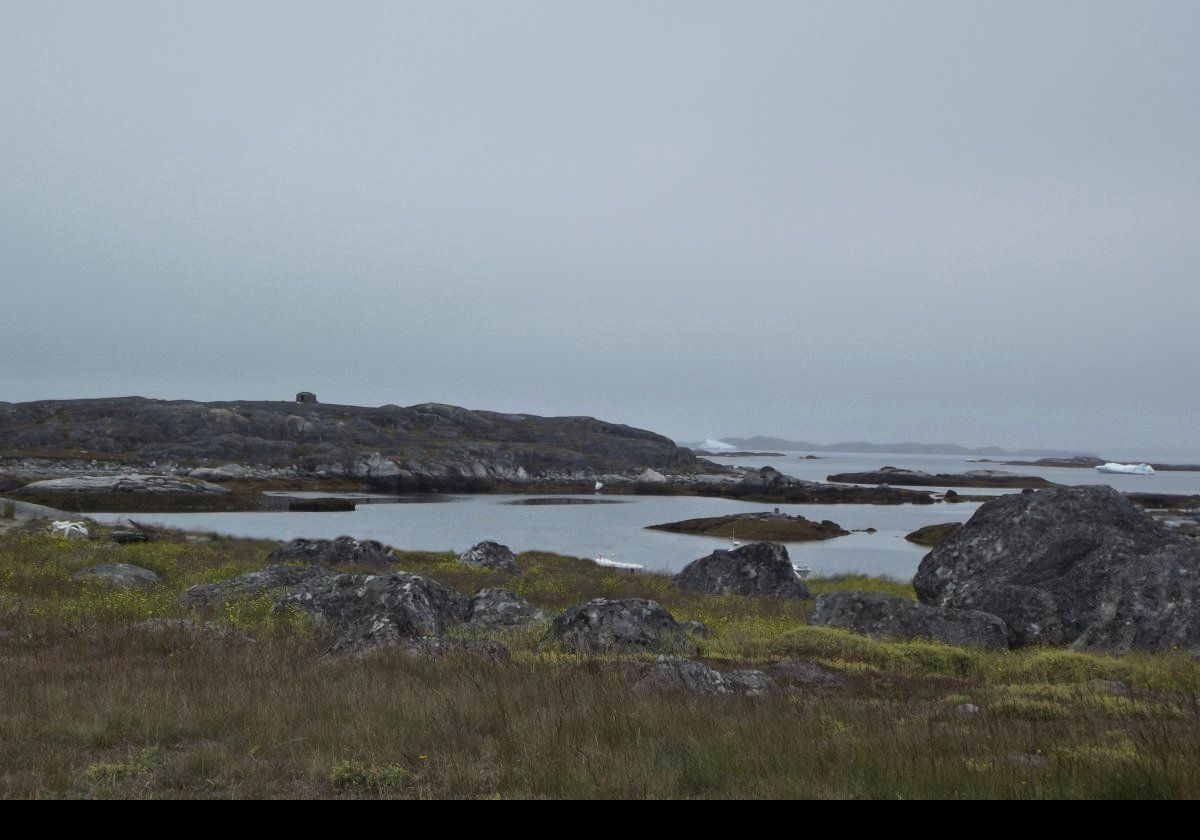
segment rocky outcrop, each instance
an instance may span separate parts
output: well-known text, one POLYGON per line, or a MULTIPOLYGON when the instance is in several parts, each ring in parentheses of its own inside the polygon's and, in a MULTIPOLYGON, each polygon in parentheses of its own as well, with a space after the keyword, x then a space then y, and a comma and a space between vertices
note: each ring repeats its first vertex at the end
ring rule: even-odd
POLYGON ((973 470, 958 474, 935 474, 893 467, 884 467, 877 471, 835 474, 827 477, 829 482, 878 485, 905 486, 1003 488, 1047 488, 1057 486, 1052 482, 1037 476, 1019 475, 1003 471, 991 470, 973 470))
POLYGON ((159 495, 188 495, 192 496, 223 495, 230 493, 226 488, 201 480, 174 476, 150 474, 131 474, 112 476, 80 476, 39 481, 27 484, 17 492, 22 495, 116 494, 159 495))
POLYGON ((180 473, 195 472, 196 478, 223 481, 258 477, 266 471, 284 470, 292 475, 355 478, 383 489, 408 491, 488 489, 543 480, 583 479, 614 472, 631 478, 650 468, 664 474, 720 473, 727 471, 697 459, 691 452, 652 432, 585 417, 550 418, 469 410, 441 404, 368 408, 319 403, 269 402, 197 402, 118 398, 112 399, 0 403, 0 449, 49 454, 86 451, 90 459, 111 459, 118 463, 173 464, 180 473))
POLYGON ((772 679, 760 671, 735 671, 724 674, 700 662, 672 656, 659 656, 654 664, 649 667, 635 686, 638 691, 679 692, 702 696, 714 696, 736 694, 751 696, 760 696, 776 690, 776 685, 772 679))
POLYGON ((274 566, 240 576, 218 583, 196 585, 186 590, 177 597, 179 605, 191 608, 205 608, 219 605, 232 600, 296 586, 310 580, 331 577, 334 573, 325 567, 296 566, 274 566))
POLYGON ((811 689, 826 689, 839 687, 845 684, 846 679, 836 672, 814 663, 798 660, 785 660, 772 664, 770 671, 776 680, 787 685, 811 689))
POLYGON ((795 542, 825 540, 847 535, 851 533, 830 520, 815 522, 798 515, 768 512, 754 512, 718 517, 699 518, 657 525, 646 526, 650 529, 670 532, 722 537, 741 537, 752 540, 765 540, 781 542, 795 542))
POLYGON ((310 578, 283 593, 279 602, 281 606, 292 606, 337 629, 344 629, 386 618, 391 626, 389 633, 399 633, 408 637, 437 637, 451 627, 462 624, 466 620, 469 601, 465 596, 428 578, 406 573, 378 574, 343 574, 310 578))
POLYGON ((295 563, 324 566, 371 565, 378 566, 389 566, 397 560, 393 548, 373 540, 358 540, 348 537, 339 537, 333 540, 321 539, 295 539, 281 545, 268 556, 267 562, 276 565, 295 563))
POLYGON ((545 640, 570 651, 584 653, 628 652, 659 652, 688 655, 695 653, 696 645, 676 622, 669 612, 656 602, 644 599, 610 599, 600 598, 570 607, 553 622, 545 640))
POLYGON ((929 547, 936 546, 957 532, 961 527, 961 523, 954 522, 931 525, 922 527, 906 535, 905 539, 916 544, 929 547))
POLYGON ((758 542, 730 550, 718 550, 689 564, 672 579, 672 586, 688 594, 735 595, 789 599, 810 599, 811 595, 806 585, 797 575, 785 547, 776 543, 758 542))
POLYGON ((326 656, 360 656, 380 648, 398 647, 410 652, 431 655, 454 653, 480 654, 493 658, 507 658, 507 649, 496 643, 445 638, 446 633, 466 622, 474 606, 479 614, 474 629, 489 630, 513 626, 542 616, 514 595, 508 598, 486 590, 473 600, 430 579, 406 573, 374 574, 340 574, 321 566, 275 566, 219 583, 192 587, 179 597, 181 605, 204 608, 237 598, 274 591, 278 610, 295 609, 310 616, 334 632, 334 641, 326 656))
POLYGON ((101 584, 114 589, 131 590, 154 588, 159 582, 159 576, 151 570, 125 563, 96 565, 73 574, 73 579, 101 584))
POLYGON ((466 621, 468 627, 477 630, 487 632, 512 630, 549 621, 549 616, 510 590, 499 588, 490 588, 481 590, 473 596, 468 607, 466 621))
POLYGON ((993 650, 1008 648, 1008 632, 1004 621, 994 615, 974 610, 962 610, 927 606, 897 596, 864 592, 836 592, 824 594, 817 598, 809 619, 811 625, 845 629, 882 639, 927 639, 961 647, 972 647, 993 650))
POLYGON ((508 546, 492 541, 482 541, 458 556, 459 562, 469 566, 512 574, 519 574, 521 570, 515 560, 515 556, 508 546))
POLYGON ((490 640, 446 639, 434 636, 414 636, 404 618, 382 614, 372 616, 355 623, 344 630, 325 655, 326 659, 345 657, 360 658, 383 649, 398 649, 411 654, 438 657, 453 654, 475 656, 495 661, 503 661, 511 658, 508 649, 502 644, 490 640))
POLYGON ((980 610, 998 615, 1008 624, 1011 645, 1068 644, 1080 649, 1122 652, 1179 648, 1200 652, 1200 544, 1161 525, 1113 489, 1105 487, 1079 487, 1006 495, 985 503, 960 530, 924 557, 914 581, 921 602, 934 606, 980 610))

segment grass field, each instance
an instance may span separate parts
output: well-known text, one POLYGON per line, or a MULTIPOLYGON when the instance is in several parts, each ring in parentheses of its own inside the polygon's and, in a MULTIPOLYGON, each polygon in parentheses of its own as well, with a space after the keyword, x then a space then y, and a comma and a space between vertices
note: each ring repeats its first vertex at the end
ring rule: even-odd
MULTIPOLYGON (((1056 650, 986 653, 917 642, 885 642, 805 624, 808 605, 767 600, 682 596, 660 576, 613 572, 570 558, 533 553, 518 557, 525 572, 516 579, 459 566, 451 555, 399 552, 396 568, 429 576, 469 594, 486 585, 505 585, 550 611, 593 597, 651 597, 679 618, 702 620, 714 633, 702 643, 701 658, 718 668, 763 667, 787 658, 816 663, 839 674, 843 684, 828 688, 797 687, 761 698, 666 695, 632 690, 629 658, 567 656, 538 650, 539 632, 508 638, 510 663, 451 657, 426 659, 386 650, 360 661, 320 662, 329 639, 299 615, 276 612, 269 597, 252 598, 207 615, 256 641, 136 628, 148 618, 181 617, 174 596, 185 587, 262 568, 271 543, 217 538, 197 543, 175 534, 140 546, 65 539, 17 531, 0 537, 0 797, 804 797, 859 798, 976 797, 1192 797, 1200 795, 1200 664, 1181 653, 1107 658, 1056 650), (75 570, 104 562, 127 562, 155 570, 164 582, 149 592, 119 593, 72 580, 75 570)), ((872 589, 913 597, 908 584, 867 578, 813 580, 813 590, 872 589)))

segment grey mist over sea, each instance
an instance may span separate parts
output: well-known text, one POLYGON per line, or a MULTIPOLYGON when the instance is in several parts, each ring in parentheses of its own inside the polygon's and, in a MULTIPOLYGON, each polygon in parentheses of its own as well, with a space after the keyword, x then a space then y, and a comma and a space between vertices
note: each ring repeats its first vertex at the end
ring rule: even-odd
POLYGON ((760 433, 808 440, 945 441, 974 446, 1050 447, 1131 457, 1200 458, 1196 265, 1200 263, 1200 5, 1109 1, 1080 3, 447 3, 6 3, 0 33, 0 157, 0 401, 123 395, 206 400, 284 399, 305 388, 329 402, 365 405, 435 401, 503 411, 596 416, 689 440, 760 433))

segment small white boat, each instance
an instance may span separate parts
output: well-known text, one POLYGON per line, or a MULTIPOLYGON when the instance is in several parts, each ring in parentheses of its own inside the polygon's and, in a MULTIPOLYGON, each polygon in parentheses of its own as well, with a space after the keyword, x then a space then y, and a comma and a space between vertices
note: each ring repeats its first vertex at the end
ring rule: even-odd
POLYGON ((804 565, 798 566, 793 564, 793 569, 797 576, 802 580, 807 579, 812 573, 812 569, 804 565))
POLYGON ((621 570, 634 571, 644 570, 644 566, 639 564, 619 562, 612 555, 599 554, 592 562, 599 566, 621 570))
POLYGON ((1137 464, 1106 463, 1095 467, 1098 472, 1110 474, 1145 475, 1155 475, 1155 470, 1147 463, 1137 464))

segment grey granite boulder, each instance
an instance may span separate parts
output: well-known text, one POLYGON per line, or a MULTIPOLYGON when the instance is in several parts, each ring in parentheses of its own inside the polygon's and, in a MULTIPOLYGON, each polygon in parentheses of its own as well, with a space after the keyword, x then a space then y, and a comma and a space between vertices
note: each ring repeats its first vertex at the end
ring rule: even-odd
POLYGON ((506 546, 493 541, 484 541, 477 544, 459 556, 459 562, 466 565, 513 574, 519 573, 520 569, 515 560, 513 552, 506 546))
POLYGON ((998 615, 1008 624, 1011 645, 1064 644, 1080 649, 1118 652, 1180 648, 1200 653, 1200 543, 1163 526, 1113 489, 1106 487, 1073 487, 1006 495, 985 503, 959 531, 931 551, 922 561, 914 581, 921 602, 942 607, 980 610, 998 615))
POLYGON ((631 652, 644 651, 689 654, 696 652, 696 645, 674 619, 669 612, 656 602, 644 599, 610 599, 600 598, 570 607, 554 621, 547 636, 547 641, 556 642, 567 650, 579 652, 631 652))
POLYGON ((671 585, 688 594, 735 595, 792 599, 808 599, 812 597, 806 585, 797 575, 790 560, 786 547, 778 543, 756 542, 731 550, 720 549, 691 563, 673 578, 671 585))
POLYGON ((156 586, 159 582, 159 577, 155 572, 130 564, 116 563, 99 565, 82 570, 73 575, 74 580, 100 583, 112 588, 126 590, 147 589, 156 586))
POLYGON ((466 622, 470 628, 482 631, 499 631, 515 629, 549 621, 549 616, 510 590, 499 588, 482 589, 472 597, 468 608, 466 622))
POLYGON ((876 592, 831 592, 818 597, 807 623, 820 627, 835 627, 860 633, 879 639, 927 639, 961 647, 973 647, 999 651, 1008 647, 1008 629, 999 617, 976 610, 959 610, 928 606, 893 595, 886 595, 876 592))
POLYGON ((311 578, 287 590, 280 598, 279 605, 294 607, 336 628, 344 630, 360 623, 386 618, 390 624, 389 633, 398 633, 408 637, 439 636, 450 627, 462 624, 466 619, 469 602, 465 596, 428 578, 405 573, 381 574, 348 574, 311 578))
POLYGON ((324 539, 295 539, 281 545, 268 556, 267 562, 272 564, 301 563, 329 566, 364 565, 387 566, 397 561, 392 548, 374 540, 358 540, 343 536, 332 540, 324 539))

